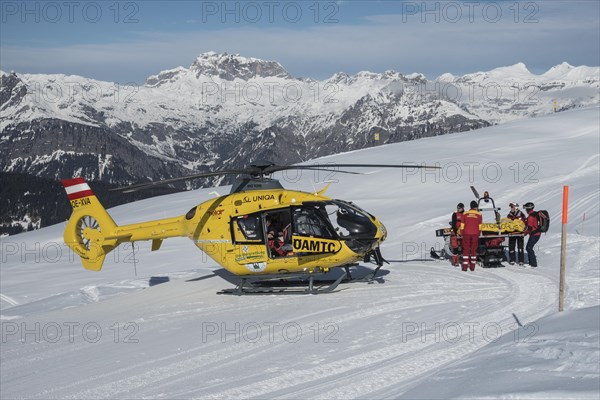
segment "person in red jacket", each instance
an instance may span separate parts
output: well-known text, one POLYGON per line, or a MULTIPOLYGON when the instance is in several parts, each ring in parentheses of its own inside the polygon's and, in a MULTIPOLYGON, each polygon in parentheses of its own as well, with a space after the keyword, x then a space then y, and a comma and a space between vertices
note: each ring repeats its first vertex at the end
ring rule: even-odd
MULTIPOLYGON (((515 265, 515 258, 517 258, 519 265, 524 265, 524 237, 520 235, 516 236, 509 236, 509 260, 511 265, 515 265), (515 256, 515 246, 518 250, 517 257, 515 256)), ((511 220, 520 220, 526 223, 526 218, 522 211, 519 210, 519 205, 515 202, 509 203, 510 211, 506 217, 511 220)))
POLYGON ((470 206, 470 210, 464 213, 462 218, 461 227, 458 234, 462 235, 463 253, 463 263, 462 270, 465 271, 470 268, 471 272, 475 270, 475 266, 477 259, 477 250, 479 242, 480 230, 480 226, 482 223, 482 218, 481 214, 477 209, 478 205, 476 201, 471 201, 470 206))
POLYGON ((539 229, 537 217, 534 210, 534 203, 530 202, 524 204, 524 207, 528 215, 526 223, 527 224, 526 233, 529 237, 526 247, 528 258, 529 265, 532 267, 537 267, 537 261, 536 256, 534 251, 534 247, 540 239, 541 233, 539 229))
POLYGON ((286 256, 287 252, 283 249, 283 244, 275 235, 275 233, 273 229, 269 230, 267 237, 269 247, 273 256, 276 257, 286 256))

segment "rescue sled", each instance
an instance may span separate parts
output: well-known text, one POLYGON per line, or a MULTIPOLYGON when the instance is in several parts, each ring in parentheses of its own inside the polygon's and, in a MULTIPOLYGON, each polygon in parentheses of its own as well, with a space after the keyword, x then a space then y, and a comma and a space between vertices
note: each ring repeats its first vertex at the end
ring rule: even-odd
MULTIPOLYGON (((526 228, 525 223, 520 220, 512 220, 500 217, 500 207, 496 207, 494 199, 490 197, 487 190, 481 198, 474 187, 470 187, 478 200, 478 209, 482 214, 484 222, 481 226, 481 231, 477 253, 478 262, 485 268, 503 267, 502 262, 505 260, 504 243, 507 238, 514 236, 524 236, 526 228), (490 213, 493 219, 490 222, 490 213)), ((444 237, 444 249, 437 251, 431 247, 430 256, 435 259, 450 259, 454 265, 459 265, 462 261, 460 243, 461 237, 453 235, 452 228, 445 228, 436 230, 436 237, 444 237), (459 245, 454 247, 452 241, 458 239, 459 245), (460 249, 457 254, 452 250, 457 247, 460 249)))

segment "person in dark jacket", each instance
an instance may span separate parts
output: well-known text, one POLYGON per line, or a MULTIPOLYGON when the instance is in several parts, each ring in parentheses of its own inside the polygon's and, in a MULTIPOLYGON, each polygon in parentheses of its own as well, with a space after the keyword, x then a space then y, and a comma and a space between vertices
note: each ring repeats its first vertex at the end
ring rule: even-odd
POLYGON ((482 215, 477 209, 478 205, 476 201, 471 201, 470 206, 470 210, 464 213, 462 218, 461 227, 458 234, 462 235, 463 253, 463 261, 462 270, 465 271, 470 268, 471 272, 475 270, 475 266, 477 259, 477 252, 482 221, 482 215))
POLYGON ((464 203, 458 203, 456 211, 452 214, 451 221, 451 229, 452 231, 450 241, 451 246, 453 254, 452 259, 452 263, 454 266, 458 266, 459 257, 461 248, 461 242, 457 235, 458 230, 460 229, 462 218, 464 211, 464 203))
POLYGON ((462 216, 464 212, 464 204, 462 203, 458 203, 457 206, 457 211, 452 214, 452 221, 451 223, 453 232, 457 232, 460 227, 462 216))
MULTIPOLYGON (((516 236, 509 236, 509 261, 510 265, 515 265, 515 246, 518 250, 517 257, 519 265, 524 265, 524 237, 520 235, 516 236)), ((520 220, 526 223, 526 218, 522 211, 519 210, 519 204, 515 202, 509 203, 510 211, 506 217, 511 220, 520 220)))
POLYGON ((534 205, 532 202, 524 203, 524 207, 528 215, 526 225, 527 223, 526 233, 529 237, 526 247, 528 258, 529 265, 532 267, 538 267, 536 256, 534 251, 534 247, 539 240, 541 235, 541 231, 539 230, 538 221, 534 211, 534 205))

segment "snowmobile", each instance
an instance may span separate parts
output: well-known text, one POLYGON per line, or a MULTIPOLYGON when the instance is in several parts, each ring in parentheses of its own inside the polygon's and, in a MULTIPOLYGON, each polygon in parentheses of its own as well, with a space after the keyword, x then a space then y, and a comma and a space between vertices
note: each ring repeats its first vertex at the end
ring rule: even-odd
MULTIPOLYGON (((478 205, 478 209, 482 214, 484 222, 481 226, 481 231, 477 253, 478 262, 485 268, 503 267, 502 261, 505 261, 504 243, 507 238, 515 236, 524 236, 526 227, 524 222, 520 220, 513 220, 506 218, 501 218, 500 213, 501 208, 496 206, 494 200, 486 190, 481 198, 475 188, 471 186, 472 191, 477 199, 478 205), (493 222, 486 222, 486 217, 493 212, 493 222)), ((444 246, 442 250, 438 251, 431 247, 430 256, 435 259, 450 259, 454 265, 460 265, 461 259, 460 237, 454 233, 452 227, 436 230, 436 237, 444 237, 444 246)))

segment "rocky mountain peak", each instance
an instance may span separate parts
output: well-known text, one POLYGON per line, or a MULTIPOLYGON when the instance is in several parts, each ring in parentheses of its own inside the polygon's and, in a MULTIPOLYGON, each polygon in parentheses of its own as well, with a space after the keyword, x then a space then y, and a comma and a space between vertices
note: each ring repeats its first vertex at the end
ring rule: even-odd
POLYGON ((149 76, 146 80, 145 85, 148 86, 159 86, 167 82, 172 82, 176 80, 181 74, 188 72, 188 69, 181 67, 176 67, 178 68, 162 71, 156 75, 149 76))
POLYGON ((198 75, 217 76, 222 79, 229 80, 233 80, 237 78, 245 80, 255 77, 269 77, 292 78, 281 64, 275 61, 268 61, 250 57, 244 57, 237 54, 207 52, 199 55, 189 69, 193 71, 198 75))
POLYGON ((558 71, 565 72, 574 68, 575 68, 567 62, 566 61, 559 64, 550 68, 548 72, 553 71, 558 71))
POLYGON ((172 69, 162 71, 156 75, 149 76, 146 80, 145 85, 155 87, 171 82, 175 82, 183 76, 190 74, 197 78, 201 76, 214 77, 230 81, 237 79, 247 80, 257 77, 269 77, 292 78, 279 62, 273 61, 268 61, 250 57, 245 57, 238 54, 218 53, 211 51, 200 54, 189 68, 179 67, 172 69))

